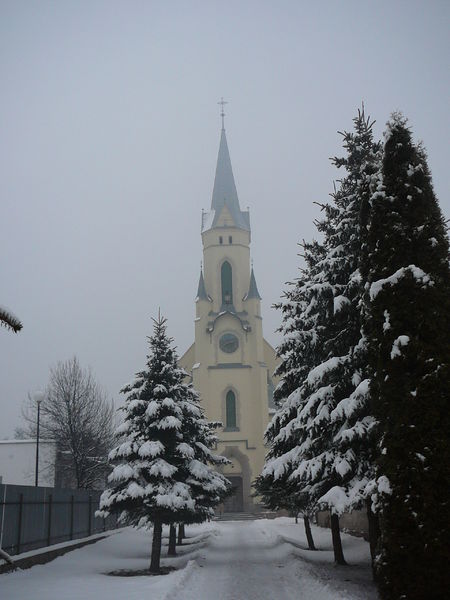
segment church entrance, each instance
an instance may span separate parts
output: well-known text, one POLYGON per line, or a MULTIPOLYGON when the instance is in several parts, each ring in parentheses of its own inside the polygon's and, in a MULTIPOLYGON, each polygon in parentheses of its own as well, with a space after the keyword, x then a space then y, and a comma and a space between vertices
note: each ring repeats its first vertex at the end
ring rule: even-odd
POLYGON ((230 476, 226 475, 226 476, 232 484, 233 488, 233 495, 227 498, 224 502, 224 512, 243 512, 243 482, 242 477, 238 476, 230 476))

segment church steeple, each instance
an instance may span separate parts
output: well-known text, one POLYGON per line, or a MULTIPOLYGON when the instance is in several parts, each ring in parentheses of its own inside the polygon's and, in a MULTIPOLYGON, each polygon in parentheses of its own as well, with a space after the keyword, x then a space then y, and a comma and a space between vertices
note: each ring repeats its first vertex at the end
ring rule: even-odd
POLYGON ((249 211, 241 211, 230 158, 225 129, 222 128, 213 190, 211 206, 211 211, 203 213, 202 231, 218 227, 218 220, 224 208, 228 209, 235 227, 250 231, 249 211))
POLYGON ((269 421, 270 393, 273 387, 270 375, 276 368, 276 353, 263 337, 263 322, 261 314, 261 298, 250 258, 251 233, 248 213, 240 209, 223 120, 223 99, 221 105, 222 127, 210 210, 202 212, 202 234, 203 262, 200 270, 195 308, 195 340, 180 360, 180 364, 191 376, 194 387, 200 392, 207 419, 223 422, 223 426, 218 433, 217 448, 231 460, 231 465, 222 467, 237 491, 227 510, 258 511, 257 502, 252 493, 252 482, 262 471, 266 449, 264 443, 264 432, 269 421))

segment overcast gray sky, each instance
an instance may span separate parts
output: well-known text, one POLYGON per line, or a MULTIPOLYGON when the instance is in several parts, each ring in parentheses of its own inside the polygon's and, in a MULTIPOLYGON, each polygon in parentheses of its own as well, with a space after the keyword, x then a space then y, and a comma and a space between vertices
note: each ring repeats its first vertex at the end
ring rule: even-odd
POLYGON ((46 385, 50 365, 76 354, 83 366, 91 366, 98 379, 118 405, 120 388, 144 365, 151 319, 160 307, 169 320, 169 330, 182 354, 193 340, 194 301, 201 259, 200 210, 210 205, 220 131, 218 99, 228 99, 226 123, 228 141, 241 207, 250 206, 255 274, 263 300, 265 338, 276 345, 279 315, 269 306, 280 297, 285 281, 295 277, 299 263, 297 241, 314 236, 313 220, 319 213, 312 201, 326 202, 337 174, 327 159, 341 150, 339 130, 348 129, 363 99, 380 135, 391 111, 401 109, 409 119, 416 138, 424 139, 436 190, 446 217, 450 216, 448 152, 449 124, 449 1, 294 1, 162 2, 125 1, 31 2, 1 0, 0 5, 0 257, 0 303, 11 308, 23 320, 24 330, 16 335, 0 328, 0 438, 11 437, 20 420, 20 406, 28 393, 46 385))

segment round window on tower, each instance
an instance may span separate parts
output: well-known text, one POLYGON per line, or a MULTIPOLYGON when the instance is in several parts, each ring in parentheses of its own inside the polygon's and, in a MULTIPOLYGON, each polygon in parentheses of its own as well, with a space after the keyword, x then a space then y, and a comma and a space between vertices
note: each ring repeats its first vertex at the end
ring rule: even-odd
POLYGON ((233 353, 238 349, 239 345, 239 341, 236 335, 229 333, 225 333, 220 337, 219 344, 220 349, 224 352, 229 353, 233 353))

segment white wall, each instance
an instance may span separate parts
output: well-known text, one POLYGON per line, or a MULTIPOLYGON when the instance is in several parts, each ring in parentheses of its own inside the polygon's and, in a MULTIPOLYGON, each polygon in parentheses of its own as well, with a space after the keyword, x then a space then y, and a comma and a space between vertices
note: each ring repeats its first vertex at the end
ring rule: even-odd
MULTIPOLYGON (((35 470, 36 440, 6 440, 0 442, 0 473, 1 483, 20 485, 35 485, 35 470)), ((55 442, 39 440, 39 486, 46 486, 53 487, 55 482, 55 468, 56 446, 55 442)))

